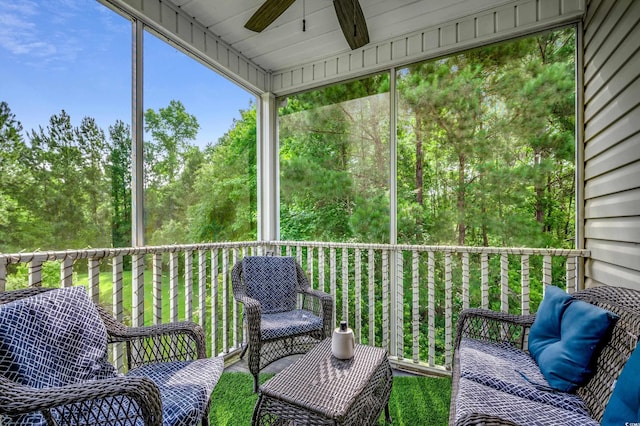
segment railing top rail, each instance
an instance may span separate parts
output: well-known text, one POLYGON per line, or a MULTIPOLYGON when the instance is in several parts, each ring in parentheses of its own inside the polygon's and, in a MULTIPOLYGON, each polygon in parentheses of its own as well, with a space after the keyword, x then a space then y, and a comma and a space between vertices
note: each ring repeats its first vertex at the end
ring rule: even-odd
POLYGON ((53 251, 44 251, 4 254, 0 253, 0 263, 6 264, 25 263, 36 261, 45 262, 45 261, 112 258, 119 256, 141 255, 157 253, 170 253, 190 251, 268 246, 285 246, 302 247, 373 250, 430 252, 451 253, 500 254, 525 255, 543 255, 573 257, 590 257, 590 250, 585 250, 550 248, 500 247, 481 247, 459 246, 383 244, 321 242, 296 241, 254 241, 187 244, 118 248, 105 248, 53 251))
POLYGON ((111 258, 119 256, 140 255, 156 253, 169 253, 227 248, 234 248, 255 247, 265 245, 261 242, 255 241, 253 242, 224 242, 216 243, 184 244, 118 248, 105 248, 53 251, 42 251, 19 253, 4 254, 0 253, 0 263, 12 264, 13 263, 24 263, 36 261, 52 261, 70 259, 74 260, 81 259, 90 259, 111 258))
POLYGON ((320 248, 350 248, 382 250, 400 250, 430 252, 459 253, 477 253, 496 254, 531 255, 571 256, 582 257, 590 257, 590 251, 581 249, 541 248, 513 247, 484 247, 462 246, 426 245, 380 244, 352 243, 322 242, 281 241, 271 241, 262 243, 267 245, 319 247, 320 248))

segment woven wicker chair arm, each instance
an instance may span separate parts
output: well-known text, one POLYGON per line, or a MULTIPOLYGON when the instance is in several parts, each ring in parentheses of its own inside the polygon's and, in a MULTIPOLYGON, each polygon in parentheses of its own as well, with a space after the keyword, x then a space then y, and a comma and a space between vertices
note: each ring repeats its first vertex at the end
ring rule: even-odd
POLYGON ((309 288, 308 288, 301 291, 300 292, 301 294, 308 295, 314 297, 316 297, 321 300, 325 300, 332 301, 332 297, 328 294, 322 291, 309 288))
POLYGON ((242 292, 237 292, 234 296, 238 302, 244 305, 245 309, 249 309, 253 306, 260 306, 260 302, 256 299, 249 296, 246 293, 242 292))
MULTIPOLYGON (((134 401, 140 409, 145 426, 162 426, 162 409, 160 393, 158 387, 149 378, 119 376, 113 378, 79 383, 60 387, 42 388, 35 388, 15 383, 4 378, 0 379, 0 414, 15 415, 31 413, 71 404, 76 404, 93 400, 117 396, 125 396, 134 401)), ((117 413, 112 405, 113 414, 117 413)))
POLYGON ((131 327, 124 327, 114 330, 109 330, 109 343, 132 341, 157 338, 164 336, 180 336, 193 342, 197 347, 198 358, 202 358, 206 357, 206 344, 204 332, 200 325, 191 321, 179 321, 181 322, 167 323, 149 326, 131 327))
POLYGON ((462 338, 469 337, 480 340, 495 341, 508 341, 518 344, 521 349, 524 344, 524 339, 526 331, 530 328, 535 318, 535 315, 517 315, 493 311, 485 309, 474 308, 463 310, 460 314, 457 324, 457 330, 455 344, 455 350, 459 347, 460 342, 462 338))
POLYGON ((259 320, 261 314, 261 310, 260 303, 258 300, 245 295, 244 296, 240 295, 236 295, 235 297, 237 301, 243 305, 244 314, 248 321, 256 318, 259 320))

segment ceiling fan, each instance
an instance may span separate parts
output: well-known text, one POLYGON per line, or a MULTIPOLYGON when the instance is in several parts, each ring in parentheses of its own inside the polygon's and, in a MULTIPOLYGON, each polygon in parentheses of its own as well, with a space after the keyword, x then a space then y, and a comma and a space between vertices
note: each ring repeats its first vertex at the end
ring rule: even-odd
MULTIPOLYGON (((333 0, 335 11, 340 25, 345 38, 352 50, 357 49, 369 43, 369 36, 365 19, 358 0, 333 0)), ((291 6, 295 0, 266 0, 245 24, 245 28, 257 32, 261 32, 266 28, 291 6)))

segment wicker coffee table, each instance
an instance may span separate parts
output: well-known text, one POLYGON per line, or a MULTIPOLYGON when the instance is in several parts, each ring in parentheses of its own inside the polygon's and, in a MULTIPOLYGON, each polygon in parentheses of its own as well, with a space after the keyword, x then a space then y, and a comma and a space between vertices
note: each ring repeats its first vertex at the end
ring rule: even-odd
POLYGON ((355 356, 349 360, 338 360, 331 355, 331 339, 326 339, 301 358, 261 386, 252 421, 253 425, 297 424, 318 425, 364 425, 375 424, 384 407, 387 422, 391 422, 388 407, 388 402, 392 384, 392 373, 385 349, 362 345, 355 345, 355 356))

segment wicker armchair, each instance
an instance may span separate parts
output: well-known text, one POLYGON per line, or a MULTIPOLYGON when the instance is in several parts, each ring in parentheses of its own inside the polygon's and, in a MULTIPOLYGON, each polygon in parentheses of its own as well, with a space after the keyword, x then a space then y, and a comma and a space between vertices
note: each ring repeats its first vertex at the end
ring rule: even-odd
MULTIPOLYGON (((572 294, 575 298, 615 313, 619 318, 595 355, 595 371, 590 379, 576 390, 574 394, 582 400, 590 417, 596 422, 602 422, 603 415, 621 371, 637 345, 640 334, 640 291, 618 287, 603 287, 586 289, 572 294)), ((473 394, 474 398, 484 404, 483 411, 456 416, 456 402, 460 391, 461 361, 460 353, 461 343, 465 338, 483 342, 507 342, 515 348, 526 350, 529 331, 535 319, 535 315, 515 315, 479 309, 468 309, 461 312, 457 324, 457 328, 452 375, 453 380, 449 424, 458 426, 467 425, 498 425, 511 426, 515 424, 512 420, 492 415, 484 409, 489 405, 481 395, 473 394)), ((537 424, 548 424, 547 415, 540 411, 537 424)), ((503 400, 503 405, 514 412, 523 411, 521 406, 511 406, 503 400)), ((561 424, 570 424, 567 420, 561 424)))
MULTIPOLYGON (((29 288, 23 290, 0 292, 0 327, 15 330, 0 337, 0 424, 95 425, 156 425, 169 424, 180 426, 201 424, 208 425, 210 395, 224 367, 222 358, 206 358, 204 334, 199 325, 189 322, 174 323, 145 327, 127 327, 115 320, 107 310, 90 302, 83 288, 52 289, 48 288, 29 288), (9 307, 33 302, 37 306, 53 307, 52 311, 67 310, 50 327, 72 336, 51 340, 52 332, 29 329, 29 317, 24 321, 7 321, 9 307), (60 343, 61 348, 53 348, 52 355, 26 354, 27 365, 19 370, 42 370, 43 374, 35 374, 41 383, 37 386, 33 385, 33 375, 16 373, 16 367, 5 356, 12 346, 19 351, 34 351, 22 341, 27 340, 60 343), (68 359, 67 353, 78 349, 65 342, 90 332, 96 337, 97 346, 90 348, 94 363, 82 370, 88 356, 79 357, 79 367, 69 362, 53 368, 51 359, 68 359), (126 375, 119 374, 107 361, 107 344, 124 342, 127 371, 126 375), (89 370, 90 378, 66 380, 67 376, 89 370), (68 290, 83 290, 70 293, 57 294, 68 290), (92 326, 103 323, 105 328, 92 326), (75 298, 80 293, 80 303, 75 298)), ((48 315, 33 309, 32 305, 26 305, 32 316, 48 315)), ((9 357, 20 360, 20 353, 9 357)))
POLYGON ((244 316, 248 329, 248 341, 242 352, 241 358, 249 351, 248 366, 254 378, 254 392, 258 391, 258 375, 260 370, 277 359, 293 354, 305 353, 331 333, 332 309, 332 297, 321 291, 311 289, 303 270, 292 257, 255 256, 246 257, 234 265, 232 272, 232 285, 235 299, 244 305, 244 316))

